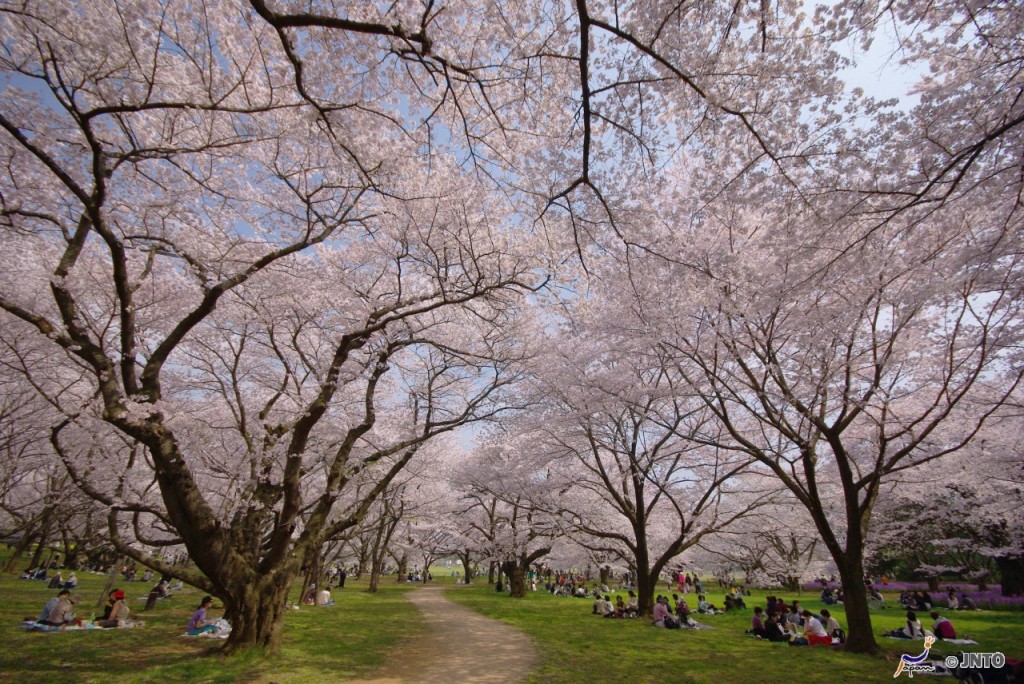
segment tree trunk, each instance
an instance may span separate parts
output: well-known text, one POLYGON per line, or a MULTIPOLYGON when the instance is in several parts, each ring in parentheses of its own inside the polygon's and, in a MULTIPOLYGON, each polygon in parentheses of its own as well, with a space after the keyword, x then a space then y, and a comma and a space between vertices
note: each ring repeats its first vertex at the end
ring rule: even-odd
POLYGON ((611 575, 611 568, 608 566, 602 566, 600 569, 600 581, 602 585, 608 585, 611 583, 609 582, 611 575))
POLYGON ((635 553, 637 588, 639 615, 644 616, 652 615, 658 579, 657 575, 652 576, 650 565, 650 560, 646 543, 645 533, 641 532, 644 528, 640 527, 642 523, 634 523, 634 533, 638 541, 635 553))
POLYGON ((647 569, 637 572, 636 590, 638 600, 639 614, 642 616, 648 616, 652 615, 653 605, 655 601, 654 594, 657 588, 657 578, 651 578, 647 569))
POLYGON ((230 634, 223 648, 224 652, 229 654, 258 647, 273 653, 280 649, 288 595, 293 579, 285 573, 280 573, 261 577, 243 587, 239 593, 225 602, 225 615, 232 625, 230 634))
POLYGON ((840 572, 844 594, 844 606, 848 624, 846 650, 855 653, 875 654, 880 650, 873 634, 867 598, 867 591, 864 580, 862 559, 855 553, 857 557, 848 559, 847 567, 840 566, 840 572))
POLYGON ((35 538, 34 535, 26 533, 21 540, 16 545, 13 554, 3 568, 2 572, 13 572, 21 557, 31 546, 35 538))
POLYGON ((489 562, 488 573, 488 584, 494 584, 495 580, 495 576, 497 563, 493 560, 489 562))
POLYGON ((408 572, 408 555, 404 551, 398 562, 398 582, 402 582, 406 579, 408 572))
POLYGON ((523 563, 509 560, 503 563, 501 568, 503 572, 508 578, 512 598, 524 598, 526 594, 526 582, 525 578, 526 572, 526 568, 523 563))
POLYGON ((471 557, 470 553, 467 551, 458 553, 459 557, 463 564, 464 574, 464 583, 468 585, 472 583, 471 557))
POLYGON ((1024 594, 1024 557, 1006 557, 1002 558, 997 558, 996 562, 1000 572, 1001 580, 1001 594, 1004 596, 1013 596, 1024 594))
POLYGON ((37 546, 30 562, 30 567, 37 568, 41 564, 43 555, 46 550, 45 547, 49 536, 51 513, 51 509, 47 508, 44 512, 42 518, 42 524, 39 531, 37 539, 37 546))

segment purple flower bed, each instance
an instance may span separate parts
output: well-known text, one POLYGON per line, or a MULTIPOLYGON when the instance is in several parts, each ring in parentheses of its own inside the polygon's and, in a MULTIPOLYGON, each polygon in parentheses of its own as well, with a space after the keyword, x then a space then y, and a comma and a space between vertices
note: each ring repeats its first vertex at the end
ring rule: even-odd
MULTIPOLYGON (((990 584, 986 590, 979 590, 976 584, 953 582, 940 582, 938 591, 930 592, 934 601, 940 607, 946 605, 946 597, 949 587, 954 587, 958 599, 962 599, 964 594, 971 598, 980 609, 1017 609, 1024 610, 1024 596, 1001 596, 1001 584, 990 584)), ((928 590, 927 582, 891 581, 884 585, 880 582, 874 582, 875 588, 882 592, 925 591, 928 590)), ((820 582, 804 583, 801 588, 806 591, 815 591, 820 592, 821 586, 820 582)), ((838 587, 839 583, 829 583, 833 588, 838 587)))

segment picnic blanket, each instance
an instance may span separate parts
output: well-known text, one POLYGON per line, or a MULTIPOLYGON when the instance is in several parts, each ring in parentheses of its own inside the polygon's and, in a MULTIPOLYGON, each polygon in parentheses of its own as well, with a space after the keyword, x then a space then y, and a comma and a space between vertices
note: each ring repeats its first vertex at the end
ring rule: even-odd
POLYGON ((98 629, 103 629, 102 627, 88 622, 81 625, 73 624, 58 626, 44 624, 34 621, 23 621, 19 627, 28 631, 51 632, 59 632, 98 629))
POLYGON ((227 639, 231 631, 230 623, 221 618, 211 623, 216 627, 216 630, 203 632, 193 635, 186 632, 180 635, 181 637, 196 638, 210 638, 227 639))

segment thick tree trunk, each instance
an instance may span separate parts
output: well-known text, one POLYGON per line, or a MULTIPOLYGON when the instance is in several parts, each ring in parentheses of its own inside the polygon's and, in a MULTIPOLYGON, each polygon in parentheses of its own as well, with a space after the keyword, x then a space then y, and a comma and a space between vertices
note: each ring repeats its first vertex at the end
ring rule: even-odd
POLYGON ((653 609, 653 604, 655 601, 654 595, 657 588, 657 578, 651 578, 647 570, 642 570, 637 573, 636 591, 638 600, 639 612, 640 616, 651 616, 653 609))
POLYGON ((996 562, 1000 572, 1001 580, 1001 594, 1004 596, 1013 596, 1024 594, 1024 557, 1009 557, 1005 558, 997 558, 996 562))
POLYGON ((657 575, 652 576, 648 551, 646 544, 646 537, 639 532, 639 524, 634 524, 634 530, 638 543, 635 555, 636 567, 637 589, 639 612, 641 616, 648 616, 652 615, 658 579, 657 575))
POLYGON ((488 568, 488 584, 494 584, 495 580, 495 575, 497 567, 497 563, 494 561, 490 561, 488 568))
POLYGON ((271 653, 277 652, 280 648, 287 605, 288 594, 293 578, 283 573, 263 577, 243 587, 239 593, 225 602, 225 615, 231 623, 232 629, 223 649, 226 654, 254 648, 264 648, 271 653))
POLYGON ((524 598, 526 594, 526 566, 521 562, 511 561, 507 561, 502 564, 502 570, 507 577, 511 591, 510 596, 513 598, 524 598))
POLYGON ((471 558, 470 553, 467 551, 458 554, 461 561, 462 559, 464 574, 464 584, 472 584, 472 579, 471 558))
POLYGON ((600 581, 602 585, 609 585, 610 581, 611 573, 611 568, 608 566, 602 566, 600 569, 600 581))
POLYGON ((845 649, 851 652, 873 654, 878 652, 879 648, 873 633, 867 597, 867 590, 864 583, 863 564, 859 553, 848 554, 847 567, 839 567, 844 593, 844 607, 848 623, 845 649), (850 559, 850 555, 856 556, 850 559))

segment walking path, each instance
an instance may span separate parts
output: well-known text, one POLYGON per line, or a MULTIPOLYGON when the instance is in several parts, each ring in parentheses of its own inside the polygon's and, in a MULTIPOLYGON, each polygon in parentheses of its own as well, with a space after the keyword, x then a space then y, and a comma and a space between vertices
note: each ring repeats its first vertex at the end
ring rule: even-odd
POLYGON ((441 587, 427 587, 405 594, 423 614, 427 627, 423 634, 402 644, 399 654, 379 678, 369 680, 369 684, 429 684, 500 683, 517 684, 524 681, 537 659, 536 651, 530 639, 517 629, 458 605, 444 598, 441 587))

